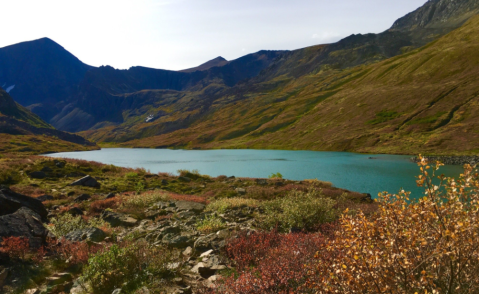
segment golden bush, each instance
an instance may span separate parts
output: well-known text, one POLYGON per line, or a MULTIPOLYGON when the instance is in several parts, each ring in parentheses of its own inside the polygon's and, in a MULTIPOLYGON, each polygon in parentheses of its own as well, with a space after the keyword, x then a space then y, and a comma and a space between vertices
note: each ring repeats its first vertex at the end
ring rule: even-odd
POLYGON ((381 194, 379 198, 380 207, 378 213, 367 217, 361 213, 354 215, 344 214, 340 221, 340 227, 333 238, 318 249, 316 256, 318 262, 310 274, 310 287, 315 288, 320 293, 479 293, 479 176, 470 165, 465 165, 464 172, 457 180, 439 175, 436 180, 435 173, 442 164, 429 165, 427 161, 421 157, 420 166, 421 173, 416 183, 425 189, 425 195, 418 200, 409 200, 410 193, 402 191, 397 195, 381 194), (436 186, 433 181, 438 181, 436 186))

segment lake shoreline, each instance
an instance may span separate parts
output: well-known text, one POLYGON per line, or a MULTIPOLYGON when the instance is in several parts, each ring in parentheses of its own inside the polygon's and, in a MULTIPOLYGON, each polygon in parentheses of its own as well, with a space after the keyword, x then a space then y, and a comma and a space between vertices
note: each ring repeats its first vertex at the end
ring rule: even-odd
MULTIPOLYGON (((475 165, 479 162, 479 156, 473 155, 465 155, 461 156, 424 156, 424 158, 428 160, 430 162, 434 162, 439 161, 447 165, 462 165, 466 164, 475 165)), ((416 163, 420 161, 419 157, 411 157, 411 161, 416 162, 416 163)))

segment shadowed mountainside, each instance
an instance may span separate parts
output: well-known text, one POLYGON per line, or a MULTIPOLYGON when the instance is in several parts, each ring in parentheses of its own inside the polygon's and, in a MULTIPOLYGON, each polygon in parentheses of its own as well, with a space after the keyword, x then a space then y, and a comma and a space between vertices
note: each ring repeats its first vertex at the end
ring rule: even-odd
POLYGON ((9 135, 25 135, 30 136, 32 135, 53 137, 57 139, 85 146, 95 146, 97 145, 75 134, 72 134, 56 130, 53 127, 42 120, 36 115, 30 112, 29 110, 18 104, 0 87, 0 132, 2 136, 9 135))

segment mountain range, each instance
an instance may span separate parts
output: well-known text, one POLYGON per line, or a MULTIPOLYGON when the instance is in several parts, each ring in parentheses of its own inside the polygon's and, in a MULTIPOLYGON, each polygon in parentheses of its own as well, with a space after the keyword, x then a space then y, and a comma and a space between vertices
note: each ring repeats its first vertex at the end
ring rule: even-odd
POLYGON ((0 83, 15 100, 59 130, 75 132, 98 143, 136 147, 231 148, 273 148, 398 153, 472 153, 477 151, 475 108, 478 58, 479 2, 471 0, 430 0, 415 11, 397 20, 391 28, 380 34, 352 35, 334 44, 319 45, 292 51, 260 51, 228 62, 221 56, 195 68, 178 71, 133 67, 127 70, 118 70, 109 66, 93 67, 85 64, 52 40, 46 38, 0 48, 0 83))

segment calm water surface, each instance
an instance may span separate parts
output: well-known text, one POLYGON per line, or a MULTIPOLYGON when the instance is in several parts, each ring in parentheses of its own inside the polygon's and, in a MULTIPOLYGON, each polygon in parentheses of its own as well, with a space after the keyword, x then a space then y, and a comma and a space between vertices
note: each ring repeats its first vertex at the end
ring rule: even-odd
MULTIPOLYGON (((198 170, 203 174, 214 176, 224 175, 229 176, 243 177, 266 178, 273 173, 281 173, 284 178, 293 180, 316 179, 332 182, 334 186, 364 193, 369 193, 375 197, 378 192, 385 191, 396 193, 402 188, 413 193, 416 197, 424 192, 415 186, 415 177, 419 172, 417 165, 409 161, 410 156, 386 155, 370 155, 340 152, 293 151, 271 150, 187 150, 107 148, 98 151, 70 152, 51 154, 46 156, 58 158, 62 157, 95 161, 125 167, 137 168, 141 167, 154 173, 161 172, 177 173, 178 169, 198 170)), ((463 169, 459 166, 446 166, 441 168, 441 172, 448 176, 458 176, 463 169)))

